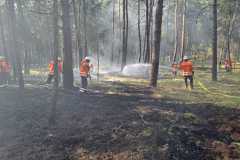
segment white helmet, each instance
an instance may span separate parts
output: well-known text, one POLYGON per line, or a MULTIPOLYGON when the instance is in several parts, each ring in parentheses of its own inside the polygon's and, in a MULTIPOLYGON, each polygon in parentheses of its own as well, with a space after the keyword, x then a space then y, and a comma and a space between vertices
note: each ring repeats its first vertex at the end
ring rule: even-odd
POLYGON ((0 56, 0 60, 5 60, 6 58, 4 56, 0 56))
POLYGON ((89 60, 90 62, 90 57, 85 57, 85 60, 89 60))
POLYGON ((189 57, 188 56, 184 56, 183 59, 184 60, 189 60, 189 57))

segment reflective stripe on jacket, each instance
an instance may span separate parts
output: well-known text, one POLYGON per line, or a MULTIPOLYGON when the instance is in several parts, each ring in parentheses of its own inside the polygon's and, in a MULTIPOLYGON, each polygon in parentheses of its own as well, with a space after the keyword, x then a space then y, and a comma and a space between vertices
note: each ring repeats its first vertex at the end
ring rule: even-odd
POLYGON ((193 65, 191 61, 184 61, 180 64, 180 68, 182 71, 182 75, 185 76, 192 76, 193 74, 193 65))

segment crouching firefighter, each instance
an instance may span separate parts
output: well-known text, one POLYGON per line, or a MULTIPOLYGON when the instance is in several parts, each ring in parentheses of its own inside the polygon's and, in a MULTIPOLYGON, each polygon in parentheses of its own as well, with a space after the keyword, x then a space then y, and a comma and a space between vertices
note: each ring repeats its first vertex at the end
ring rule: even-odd
POLYGON ((183 60, 180 65, 180 70, 182 71, 182 75, 183 75, 186 87, 187 89, 188 87, 188 79, 190 82, 190 90, 193 89, 193 77, 194 73, 193 69, 193 65, 189 58, 186 56, 184 56, 183 60))
POLYGON ((88 86, 88 78, 91 78, 90 73, 91 66, 90 63, 90 58, 88 57, 86 57, 81 61, 80 66, 80 71, 81 83, 81 87, 86 90, 87 90, 88 86))
MULTIPOLYGON (((54 60, 50 61, 49 66, 49 72, 48 76, 47 81, 46 83, 49 84, 51 84, 52 80, 53 79, 55 75, 54 74, 54 61, 52 61, 54 60)), ((62 65, 63 63, 61 58, 58 58, 58 69, 59 81, 62 81, 60 79, 62 71, 62 65)))
POLYGON ((7 84, 9 83, 10 77, 11 67, 8 61, 5 57, 0 57, 0 85, 7 84))

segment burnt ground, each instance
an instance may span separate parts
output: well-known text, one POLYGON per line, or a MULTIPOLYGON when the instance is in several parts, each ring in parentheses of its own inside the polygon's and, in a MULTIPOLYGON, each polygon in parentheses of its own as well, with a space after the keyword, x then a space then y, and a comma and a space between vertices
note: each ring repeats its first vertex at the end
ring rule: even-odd
POLYGON ((105 87, 96 86, 91 89, 99 90, 99 92, 91 93, 60 92, 57 109, 57 123, 53 126, 49 126, 48 121, 51 109, 51 90, 44 88, 27 88, 20 97, 15 87, 0 88, 0 160, 88 160, 92 159, 101 160, 106 159, 111 160, 150 159, 181 160, 199 160, 230 159, 239 159, 240 123, 239 110, 211 104, 201 103, 196 103, 188 104, 171 99, 161 98, 151 98, 152 89, 146 87, 142 87, 131 85, 127 85, 115 82, 111 85, 117 86, 114 92, 110 92, 106 86, 108 86, 110 82, 105 82, 108 83, 105 87))

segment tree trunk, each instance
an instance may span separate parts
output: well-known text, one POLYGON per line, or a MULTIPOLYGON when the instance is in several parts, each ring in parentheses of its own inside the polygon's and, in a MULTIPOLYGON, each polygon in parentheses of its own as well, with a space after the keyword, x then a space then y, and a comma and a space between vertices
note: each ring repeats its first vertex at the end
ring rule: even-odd
POLYGON ((20 21, 21 31, 22 31, 21 34, 21 38, 23 42, 24 62, 24 74, 30 74, 30 62, 29 55, 27 54, 29 54, 28 50, 29 52, 28 39, 29 41, 31 34, 30 36, 28 31, 31 29, 28 27, 28 25, 24 15, 22 2, 21 0, 17 0, 17 7, 20 15, 21 23, 20 21))
POLYGON ((141 28, 141 16, 140 18, 141 14, 141 11, 140 13, 141 10, 140 11, 141 8, 141 0, 138 0, 138 31, 139 45, 139 60, 138 60, 140 64, 142 57, 142 43, 141 28))
POLYGON ((78 16, 79 20, 78 18, 79 26, 79 32, 78 30, 79 38, 79 67, 80 65, 80 64, 83 58, 84 58, 83 55, 83 49, 82 42, 83 38, 82 40, 81 29, 81 8, 82 4, 80 0, 79 3, 79 18, 78 16))
POLYGON ((110 61, 112 65, 113 64, 114 58, 114 53, 115 49, 114 51, 115 45, 115 0, 113 0, 112 4, 113 2, 113 8, 112 13, 113 11, 112 16, 112 46, 111 57, 110 61))
POLYGON ((145 29, 146 37, 146 49, 145 58, 144 62, 146 63, 149 63, 150 61, 150 23, 149 8, 149 0, 146 0, 146 25, 145 29))
POLYGON ((24 73, 25 75, 29 75, 30 73, 30 58, 29 53, 27 48, 25 48, 24 59, 24 73))
POLYGON ((9 21, 9 33, 11 41, 12 46, 11 49, 11 54, 14 59, 14 61, 12 61, 16 63, 17 78, 18 78, 19 89, 22 90, 24 87, 24 80, 22 71, 21 56, 19 52, 18 53, 17 45, 16 26, 16 22, 15 5, 15 1, 13 0, 8 0, 7 3, 8 7, 9 21))
POLYGON ((3 53, 6 58, 9 58, 8 52, 6 44, 5 34, 3 22, 2 19, 3 21, 2 17, 3 19, 2 14, 2 13, 0 9, 1 14, 0 12, 0 21, 1 35, 2 45, 4 53, 3 53))
POLYGON ((212 79, 213 81, 217 81, 218 77, 217 79, 217 56, 218 58, 217 53, 218 42, 217 27, 218 29, 217 22, 217 0, 213 0, 213 47, 212 51, 213 49, 212 69, 212 79))
POLYGON ((83 57, 81 53, 81 42, 80 27, 80 5, 78 6, 77 4, 81 2, 78 2, 78 0, 76 4, 76 1, 75 0, 72 0, 73 5, 74 17, 75 26, 76 40, 76 48, 75 53, 76 51, 75 55, 76 53, 75 57, 76 55, 76 66, 78 66, 80 61, 81 61, 83 57))
POLYGON ((83 21, 84 27, 84 55, 85 57, 88 56, 88 48, 87 33, 87 23, 86 25, 87 21, 86 22, 87 14, 87 5, 86 0, 83 0, 83 14, 84 18, 83 16, 84 23, 83 21))
POLYGON ((173 58, 173 62, 176 62, 177 54, 179 46, 178 43, 179 36, 178 35, 178 10, 179 0, 176 0, 175 11, 175 46, 173 58))
POLYGON ((161 39, 162 26, 163 8, 163 0, 158 0, 157 2, 157 6, 155 16, 155 25, 154 42, 154 51, 152 65, 151 77, 150 86, 155 87, 157 87, 158 74, 159 68, 160 49, 161 39))
POLYGON ((63 30, 64 46, 64 50, 63 48, 64 53, 64 57, 63 72, 63 85, 65 89, 73 89, 73 69, 72 48, 72 35, 70 19, 70 7, 69 0, 61 0, 62 8, 63 17, 62 15, 63 25, 63 30))
POLYGON ((53 33, 54 40, 53 44, 54 44, 53 48, 54 56, 54 76, 55 74, 54 81, 54 86, 52 102, 51 114, 49 119, 49 123, 50 125, 54 125, 56 122, 56 112, 58 96, 59 79, 58 70, 58 50, 59 46, 58 41, 58 0, 54 0, 53 5, 53 19, 54 35, 53 33))
POLYGON ((150 45, 149 54, 150 52, 149 57, 149 63, 152 62, 153 44, 154 46, 153 42, 154 34, 153 28, 154 30, 153 21, 153 14, 154 0, 150 0, 150 6, 149 21, 149 26, 150 30, 149 32, 150 40, 149 44, 150 42, 149 47, 150 45))
POLYGON ((97 36, 97 78, 98 82, 100 78, 100 55, 99 42, 99 33, 97 36))
POLYGON ((126 64, 127 62, 128 48, 128 41, 129 27, 129 20, 128 5, 128 0, 126 0, 126 37, 124 38, 126 38, 125 42, 125 46, 126 52, 125 50, 126 54, 126 64))
POLYGON ((187 4, 186 0, 183 0, 183 7, 182 16, 183 14, 182 19, 182 39, 181 43, 182 41, 181 48, 181 59, 182 61, 185 53, 186 36, 186 10, 187 4))
MULTIPOLYGON (((121 16, 121 1, 123 0, 118 0, 118 7, 119 5, 118 10, 118 14, 119 28, 119 40, 121 43, 122 39, 122 31, 121 16)), ((118 60, 117 64, 121 64, 121 51, 122 47, 119 47, 118 52, 118 60)))
POLYGON ((237 0, 235 2, 235 8, 233 10, 229 20, 228 30, 227 37, 227 45, 228 59, 230 63, 231 68, 232 68, 232 64, 231 51, 231 45, 232 35, 234 30, 234 26, 236 19, 236 15, 238 12, 237 7, 238 9, 238 4, 237 0))
POLYGON ((122 62, 121 69, 124 70, 122 69, 126 66, 127 56, 127 41, 128 33, 127 35, 128 19, 128 15, 127 10, 128 0, 123 0, 123 22, 122 37, 122 62))

